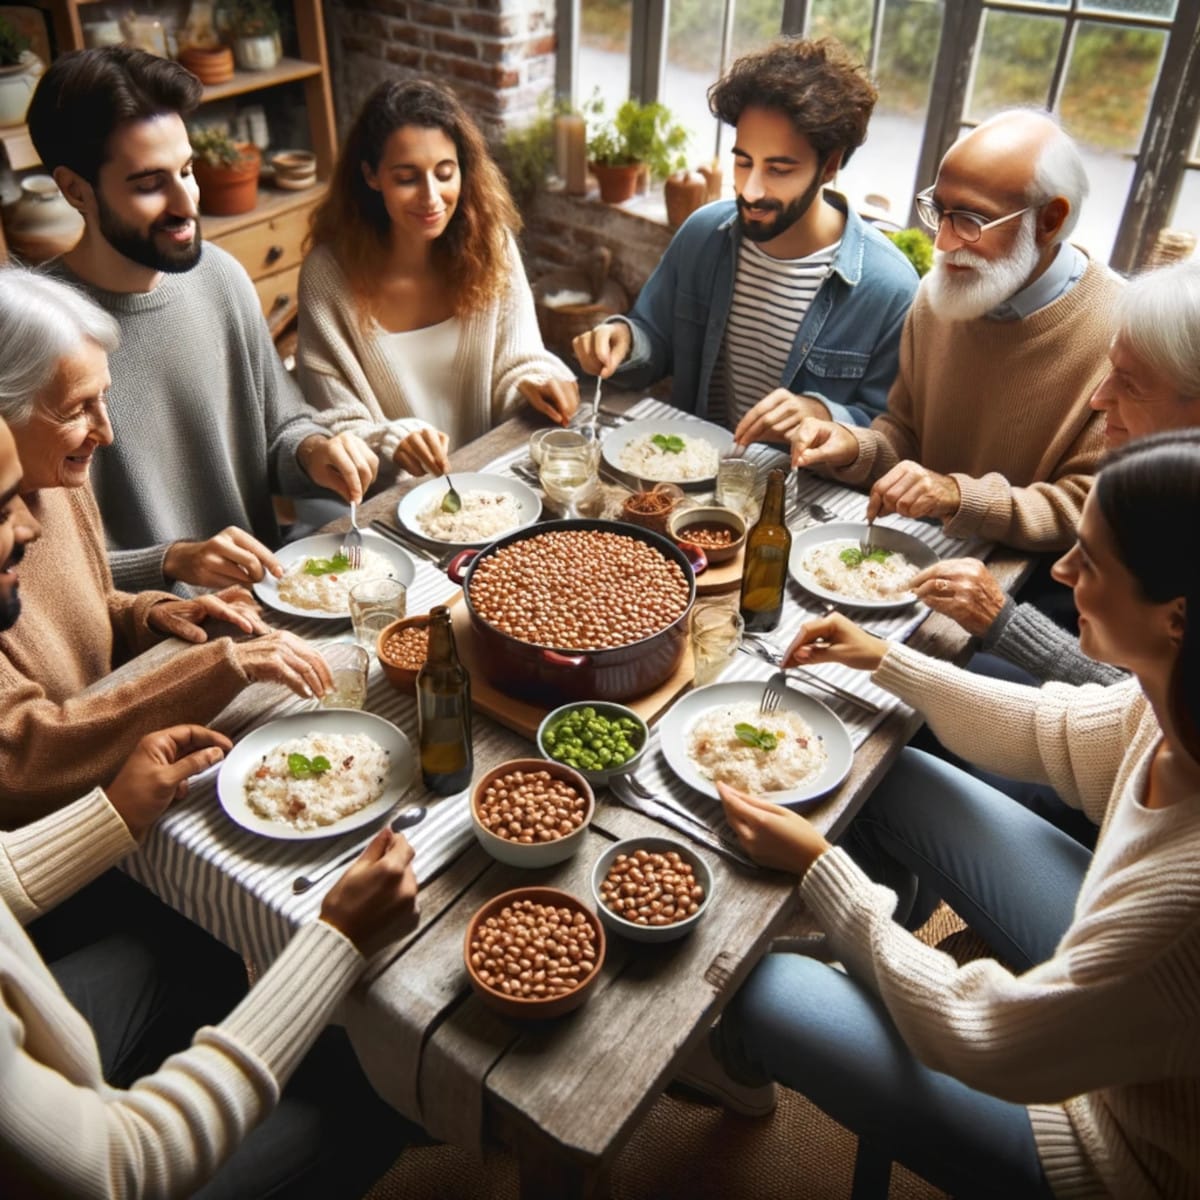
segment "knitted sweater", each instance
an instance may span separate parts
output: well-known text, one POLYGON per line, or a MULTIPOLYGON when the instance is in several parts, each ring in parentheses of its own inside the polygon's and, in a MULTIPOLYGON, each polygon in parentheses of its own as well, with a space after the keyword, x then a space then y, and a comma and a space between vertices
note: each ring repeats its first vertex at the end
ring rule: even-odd
MULTIPOLYGON (((411 433, 430 424, 414 416, 406 394, 406 382, 380 344, 381 327, 374 321, 364 330, 349 283, 328 247, 320 246, 308 255, 301 270, 297 374, 306 399, 319 411, 318 418, 332 433, 350 430, 362 436, 389 464, 399 443, 411 433)), ((521 399, 516 384, 523 378, 574 380, 574 374, 543 346, 530 290, 514 239, 510 239, 509 292, 504 298, 466 316, 453 371, 459 382, 457 393, 444 401, 458 410, 458 426, 467 441, 476 439, 511 414, 521 399)))
POLYGON ((991 959, 958 966, 951 957, 920 942, 892 920, 896 896, 864 875, 840 849, 828 850, 806 873, 800 890, 825 927, 839 959, 876 989, 911 1049, 923 1063, 990 1094, 1028 1106, 1042 1164, 1056 1196, 1108 1195, 1127 1200, 1200 1195, 1200 812, 1200 795, 1183 795, 1167 808, 1149 810, 1142 804, 1151 757, 1161 737, 1152 711, 1134 679, 1108 688, 1049 685, 1037 690, 980 678, 894 644, 872 679, 920 709, 943 745, 992 771, 1051 784, 1062 798, 1102 826, 1096 851, 1079 893, 1074 918, 1052 958, 1017 977, 991 959))
POLYGON ((141 651, 162 637, 147 625, 150 608, 175 596, 157 592, 134 595, 114 590, 104 551, 99 516, 88 487, 33 492, 24 499, 43 526, 42 538, 31 546, 20 568, 22 613, 16 624, 0 636, 0 826, 10 828, 37 818, 113 776, 139 739, 148 732, 184 721, 203 722, 217 713, 249 682, 233 656, 233 643, 226 637, 188 648, 140 678, 85 697, 78 693, 109 674, 117 661, 141 651))
POLYGON ((915 460, 934 471, 952 476, 961 490, 961 507, 943 523, 948 536, 978 536, 1032 552, 1063 549, 1070 546, 1102 447, 1103 414, 1090 410, 1088 400, 1106 369, 1106 353, 1112 331, 1110 313, 1121 281, 1106 268, 1092 261, 1078 283, 1058 299, 1020 321, 950 321, 934 315, 922 287, 910 311, 901 337, 899 373, 888 398, 888 411, 866 428, 850 428, 860 444, 857 460, 832 474, 850 484, 869 485, 902 460, 915 460))
POLYGON ((161 560, 172 542, 204 539, 231 525, 247 530, 272 549, 281 543, 271 498, 273 493, 296 496, 323 495, 295 460, 303 439, 326 431, 315 422, 275 351, 252 282, 237 261, 215 245, 205 244, 199 263, 187 273, 168 275, 149 294, 113 293, 83 284, 60 259, 48 268, 64 281, 81 288, 118 321, 122 342, 110 359, 112 382, 108 402, 116 443, 97 455, 90 476, 105 527, 116 586, 133 592, 165 586, 161 560))
POLYGON ((1090 683, 1111 684, 1129 678, 1126 671, 1091 659, 1081 651, 1077 638, 1031 604, 1016 604, 1010 596, 979 643, 983 649, 1019 666, 1041 682, 1054 681, 1076 684, 1090 683))
POLYGON ((0 1124, 5 1194, 86 1197, 179 1197, 191 1195, 275 1104, 283 1086, 363 967, 363 960, 352 944, 331 926, 317 922, 304 926, 223 1024, 199 1029, 190 1048, 169 1058, 160 1069, 123 1091, 104 1084, 98 1048, 89 1025, 67 1000, 22 927, 137 848, 121 818, 98 788, 60 812, 14 833, 0 836, 0 1124))

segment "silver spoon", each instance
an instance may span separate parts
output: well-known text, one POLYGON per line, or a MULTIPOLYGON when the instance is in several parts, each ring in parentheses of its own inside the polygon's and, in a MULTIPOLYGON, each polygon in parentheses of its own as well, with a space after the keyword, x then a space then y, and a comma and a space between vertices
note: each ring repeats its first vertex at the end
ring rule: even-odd
POLYGON ((448 490, 444 496, 440 506, 443 511, 449 513, 456 513, 460 511, 462 506, 462 500, 460 495, 454 487, 451 478, 447 475, 448 490))
MULTIPOLYGON (((374 838, 379 830, 375 830, 368 838, 362 840, 338 859, 317 870, 311 875, 300 875, 293 881, 292 888, 294 894, 303 894, 332 872, 354 860, 374 838)), ((418 805, 405 810, 396 816, 389 824, 394 833, 417 824, 426 816, 426 806, 418 805)))
POLYGON ((834 521, 838 519, 838 515, 827 507, 814 501, 807 504, 807 509, 813 521, 819 523, 834 521))

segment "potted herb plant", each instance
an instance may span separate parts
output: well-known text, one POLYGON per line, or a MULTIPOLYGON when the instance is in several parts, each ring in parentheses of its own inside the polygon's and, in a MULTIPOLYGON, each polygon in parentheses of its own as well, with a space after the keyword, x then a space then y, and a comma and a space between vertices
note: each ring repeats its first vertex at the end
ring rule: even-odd
POLYGON ((232 0, 225 8, 229 31, 232 36, 234 54, 238 67, 244 70, 267 70, 277 66, 281 56, 280 30, 281 26, 280 15, 271 0, 232 0))
POLYGON ((0 125, 13 125, 23 123, 39 75, 41 63, 29 50, 29 41, 6 19, 0 16, 0 125))
POLYGON ((251 143, 236 143, 222 128, 210 127, 191 130, 190 139, 195 156, 193 167, 200 193, 200 211, 210 215, 234 215, 251 211, 257 202, 257 187, 262 155, 251 143))
POLYGON ((610 119, 606 116, 604 102, 598 93, 583 107, 588 124, 588 152, 592 171, 596 175, 602 199, 609 203, 622 203, 635 193, 639 173, 646 168, 654 178, 661 179, 686 165, 684 150, 688 140, 687 130, 675 120, 669 109, 657 102, 645 104, 633 99, 625 100, 610 119))

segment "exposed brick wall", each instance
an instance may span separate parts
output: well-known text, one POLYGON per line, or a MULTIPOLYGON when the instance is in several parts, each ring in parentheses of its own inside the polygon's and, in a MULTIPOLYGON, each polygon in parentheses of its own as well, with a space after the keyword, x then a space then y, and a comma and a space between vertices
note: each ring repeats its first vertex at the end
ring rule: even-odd
POLYGON ((368 93, 383 79, 410 76, 437 78, 453 88, 491 138, 500 135, 505 127, 523 124, 536 110, 542 97, 552 92, 555 72, 554 0, 327 0, 326 9, 335 102, 340 128, 343 134, 368 93))

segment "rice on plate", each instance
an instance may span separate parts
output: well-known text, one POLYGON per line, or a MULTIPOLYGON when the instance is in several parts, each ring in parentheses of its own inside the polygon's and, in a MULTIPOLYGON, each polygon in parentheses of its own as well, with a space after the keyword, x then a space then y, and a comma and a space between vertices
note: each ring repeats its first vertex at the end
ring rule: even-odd
POLYGON ((442 507, 443 496, 432 500, 415 518, 422 533, 435 540, 459 543, 488 541, 517 528, 522 520, 521 510, 516 498, 508 493, 469 490, 461 494, 462 507, 456 512, 445 512, 442 507))
POLYGON ((386 787, 390 753, 366 734, 313 734, 289 739, 262 756, 259 764, 247 773, 244 785, 246 803, 255 814, 267 820, 283 823, 297 830, 309 830, 332 824, 358 812, 381 797, 386 787))
POLYGON ((723 782, 740 790, 761 793, 786 791, 817 775, 826 765, 828 754, 823 742, 800 715, 785 709, 769 714, 762 714, 758 704, 750 700, 713 707, 701 714, 688 731, 686 739, 686 754, 702 775, 713 782, 723 782))
POLYGON ((662 432, 645 434, 632 439, 621 449, 619 464, 621 469, 639 478, 665 482, 687 482, 710 478, 716 475, 720 457, 717 447, 705 438, 677 433, 666 434, 662 432))
POLYGON ((850 599, 873 601, 892 600, 906 592, 912 580, 922 569, 899 551, 877 548, 867 555, 863 555, 858 542, 850 539, 840 539, 821 543, 808 549, 800 559, 800 567, 818 584, 829 591, 850 599))
POLYGON ((293 563, 278 581, 277 593, 280 600, 299 609, 323 613, 346 614, 349 609, 349 590, 360 583, 380 579, 397 578, 397 571, 393 563, 381 554, 364 546, 362 550, 362 560, 360 568, 351 568, 347 560, 338 556, 326 558, 304 557, 293 563))

